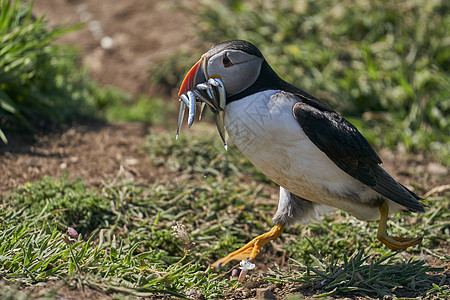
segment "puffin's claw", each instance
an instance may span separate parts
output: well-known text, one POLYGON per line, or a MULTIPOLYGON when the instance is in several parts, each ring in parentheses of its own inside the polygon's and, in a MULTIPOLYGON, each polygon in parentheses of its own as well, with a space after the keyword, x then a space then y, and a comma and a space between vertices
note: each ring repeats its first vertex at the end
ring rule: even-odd
POLYGON ((390 249, 393 250, 403 250, 407 248, 421 243, 423 238, 424 237, 409 238, 395 237, 386 236, 382 237, 378 237, 378 239, 390 249))
POLYGON ((389 211, 388 204, 384 200, 382 204, 379 208, 380 212, 380 218, 379 225, 377 233, 377 238, 390 249, 395 250, 403 250, 407 248, 421 243, 423 237, 410 238, 396 237, 392 237, 387 234, 387 220, 389 211))
POLYGON ((232 260, 244 260, 253 261, 260 252, 261 248, 268 243, 273 240, 279 237, 282 233, 284 226, 280 225, 275 225, 271 230, 255 238, 249 242, 241 248, 220 259, 211 265, 211 268, 217 269, 226 264, 232 260))

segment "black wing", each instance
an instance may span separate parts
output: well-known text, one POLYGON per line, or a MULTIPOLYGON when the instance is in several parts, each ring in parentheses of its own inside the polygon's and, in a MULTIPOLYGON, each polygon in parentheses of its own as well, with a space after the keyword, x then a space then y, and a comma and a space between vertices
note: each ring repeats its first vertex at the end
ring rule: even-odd
POLYGON ((368 142, 354 126, 337 113, 332 110, 317 99, 308 97, 301 94, 297 94, 300 101, 293 106, 293 113, 296 119, 310 140, 336 164, 341 169, 354 178, 369 186, 374 190, 383 196, 413 211, 424 211, 422 204, 418 201, 419 197, 396 181, 382 168, 378 165, 383 163, 368 142))

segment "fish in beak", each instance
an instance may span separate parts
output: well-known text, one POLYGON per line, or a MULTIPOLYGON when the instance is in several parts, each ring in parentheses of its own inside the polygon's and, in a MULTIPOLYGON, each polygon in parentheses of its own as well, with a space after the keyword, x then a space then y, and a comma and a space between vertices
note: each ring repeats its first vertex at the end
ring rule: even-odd
POLYGON ((202 102, 200 109, 200 119, 205 103, 213 110, 219 134, 224 144, 225 149, 227 149, 226 134, 224 126, 224 115, 226 103, 226 94, 225 89, 220 77, 208 75, 206 66, 208 61, 206 55, 203 55, 199 61, 191 68, 182 82, 178 95, 180 103, 178 116, 177 131, 177 138, 178 138, 181 125, 183 121, 186 107, 187 106, 189 110, 188 127, 192 125, 194 120, 196 104, 196 101, 202 102))

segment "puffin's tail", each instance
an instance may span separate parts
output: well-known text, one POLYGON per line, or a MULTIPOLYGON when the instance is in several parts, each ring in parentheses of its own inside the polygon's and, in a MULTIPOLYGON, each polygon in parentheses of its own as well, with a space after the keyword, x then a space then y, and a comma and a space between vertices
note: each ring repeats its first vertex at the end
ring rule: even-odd
POLYGON ((399 204, 412 211, 417 212, 424 212, 424 206, 419 201, 421 198, 411 191, 395 180, 382 168, 382 167, 378 166, 374 169, 376 177, 376 184, 371 188, 383 196, 390 200, 399 204))

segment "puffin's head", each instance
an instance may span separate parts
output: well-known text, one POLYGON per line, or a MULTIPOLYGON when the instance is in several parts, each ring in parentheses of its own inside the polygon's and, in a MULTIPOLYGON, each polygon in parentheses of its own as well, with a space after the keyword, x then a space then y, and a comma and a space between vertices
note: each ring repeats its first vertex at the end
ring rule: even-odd
POLYGON ((251 86, 257 79, 260 74, 261 68, 264 58, 260 51, 252 44, 246 41, 240 40, 230 40, 212 46, 190 70, 186 76, 180 88, 179 95, 185 94, 188 91, 193 89, 197 84, 202 83, 213 77, 220 78, 224 85, 227 97, 235 95, 251 86))

